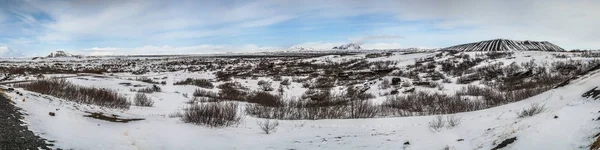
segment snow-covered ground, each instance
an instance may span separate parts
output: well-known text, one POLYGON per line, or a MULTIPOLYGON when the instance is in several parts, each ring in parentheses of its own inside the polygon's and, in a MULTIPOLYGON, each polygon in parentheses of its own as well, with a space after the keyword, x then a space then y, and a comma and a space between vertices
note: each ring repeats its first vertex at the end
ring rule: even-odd
MULTIPOLYGON (((257 122, 265 119, 244 115, 241 123, 235 126, 222 128, 212 128, 185 123, 172 115, 183 110, 190 99, 183 94, 191 95, 197 87, 189 85, 173 85, 172 83, 190 78, 215 79, 213 72, 193 72, 177 71, 136 75, 125 73, 116 73, 102 78, 89 76, 66 79, 78 85, 111 89, 131 99, 136 94, 130 90, 145 88, 120 85, 119 83, 130 83, 148 87, 153 84, 130 80, 139 77, 155 78, 159 81, 167 81, 166 85, 159 85, 164 91, 147 94, 155 103, 153 107, 144 107, 132 106, 127 110, 109 109, 91 105, 85 105, 17 88, 23 95, 12 92, 5 92, 27 115, 24 120, 34 132, 44 138, 54 141, 55 147, 65 149, 403 149, 414 150, 457 149, 491 149, 506 139, 517 137, 516 141, 503 149, 588 149, 589 144, 595 140, 594 135, 600 132, 600 124, 594 119, 600 117, 600 102, 582 97, 583 93, 597 86, 600 79, 600 71, 591 72, 563 87, 557 88, 518 102, 482 110, 450 115, 461 118, 462 122, 459 126, 451 128, 446 127, 439 131, 434 131, 429 128, 429 123, 437 116, 401 117, 383 117, 362 119, 290 120, 280 120, 277 132, 266 135, 259 129, 257 122), (144 118, 145 120, 122 123, 111 122, 85 117, 86 112, 100 112, 118 115, 125 118, 144 118), (519 118, 516 113, 535 103, 543 104, 546 108, 544 112, 531 117, 519 118), (57 116, 49 116, 48 112, 55 112, 57 116)), ((502 58, 486 63, 502 62, 506 65, 512 62, 532 62, 541 63, 554 61, 583 60, 587 62, 588 58, 579 58, 557 59, 549 52, 516 52, 516 58, 502 58)), ((415 59, 430 57, 432 53, 417 53, 367 59, 369 61, 396 61, 398 67, 414 64, 415 59)), ((329 61, 342 62, 354 59, 364 58, 363 54, 349 56, 327 56, 305 59, 306 62, 323 63, 329 61)), ((307 90, 299 83, 292 82, 285 94, 289 96, 299 96, 307 90)), ((249 89, 258 89, 257 81, 271 79, 261 77, 256 80, 248 79, 234 79, 249 89)), ((386 98, 377 94, 385 91, 378 87, 381 81, 377 81, 369 91, 377 96, 373 101, 382 101, 386 98)), ((450 93, 465 85, 445 84, 443 91, 450 93)), ((430 88, 418 87, 418 90, 435 90, 430 88)), ((241 107, 247 104, 243 102, 237 102, 241 107)), ((273 85, 279 85, 279 81, 274 81, 273 85)), ((213 82, 217 85, 223 82, 213 82)))

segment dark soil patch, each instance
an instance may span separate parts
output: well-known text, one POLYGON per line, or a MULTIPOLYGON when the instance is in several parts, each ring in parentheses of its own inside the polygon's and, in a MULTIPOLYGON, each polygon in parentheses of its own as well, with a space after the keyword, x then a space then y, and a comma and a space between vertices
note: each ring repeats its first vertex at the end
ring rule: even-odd
POLYGON ((25 126, 21 126, 21 124, 26 124, 19 119, 24 116, 18 111, 21 109, 16 107, 12 104, 13 102, 3 96, 0 95, 0 150, 19 149, 50 149, 49 146, 53 146, 52 144, 48 144, 45 142, 46 140, 36 135, 25 126))
POLYGON ((89 117, 102 120, 111 122, 115 122, 126 123, 132 121, 136 121, 145 120, 142 118, 128 118, 130 119, 122 118, 117 118, 120 116, 114 114, 109 116, 105 115, 102 113, 85 112, 90 114, 88 115, 84 115, 84 117, 89 117))
POLYGON ((582 95, 582 97, 591 98, 597 99, 600 97, 598 97, 600 94, 600 90, 595 90, 599 87, 594 87, 594 88, 586 92, 582 95))
POLYGON ((517 137, 512 137, 514 138, 510 138, 503 141, 498 145, 495 147, 491 149, 493 150, 497 150, 505 147, 509 145, 510 144, 514 143, 517 139, 517 137))

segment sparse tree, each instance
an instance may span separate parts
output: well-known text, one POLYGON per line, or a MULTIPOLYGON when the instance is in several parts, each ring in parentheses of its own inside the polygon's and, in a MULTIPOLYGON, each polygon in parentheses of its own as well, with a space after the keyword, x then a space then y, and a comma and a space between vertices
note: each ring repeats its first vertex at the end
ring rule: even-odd
POLYGON ((266 119, 268 120, 261 121, 263 122, 259 121, 257 123, 261 130, 266 134, 270 134, 276 131, 279 125, 279 122, 275 120, 273 121, 266 119))

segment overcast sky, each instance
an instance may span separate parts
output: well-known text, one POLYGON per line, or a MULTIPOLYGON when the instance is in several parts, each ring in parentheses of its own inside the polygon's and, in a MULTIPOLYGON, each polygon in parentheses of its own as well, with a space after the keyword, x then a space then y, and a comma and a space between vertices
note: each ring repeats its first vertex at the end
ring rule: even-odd
POLYGON ((567 49, 600 49, 600 1, 588 0, 572 0, 566 1, 542 0, 514 1, 460 0, 452 1, 442 0, 436 1, 366 0, 309 0, 295 1, 275 0, 245 1, 228 0, 220 1, 172 1, 160 0, 126 1, 122 0, 82 1, 27 0, 23 1, 5 1, 0 2, 0 56, 6 57, 25 56, 41 56, 57 50, 62 50, 85 55, 122 54, 206 53, 233 51, 248 51, 297 47, 327 48, 352 42, 363 44, 363 48, 445 47, 470 42, 500 38, 519 40, 538 40, 549 41, 567 49))

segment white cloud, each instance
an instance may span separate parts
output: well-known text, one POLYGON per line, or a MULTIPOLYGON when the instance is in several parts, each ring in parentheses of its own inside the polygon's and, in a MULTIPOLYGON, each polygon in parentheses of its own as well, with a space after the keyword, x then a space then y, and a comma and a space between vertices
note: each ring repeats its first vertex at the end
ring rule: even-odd
MULTIPOLYGON (((231 36, 251 32, 257 27, 265 27, 292 20, 296 23, 314 23, 318 25, 308 27, 298 24, 304 32, 325 27, 336 28, 323 22, 334 20, 346 21, 347 17, 366 18, 373 16, 394 16, 380 20, 349 21, 349 26, 359 23, 367 26, 357 31, 346 31, 353 36, 364 36, 350 39, 352 41, 377 42, 400 39, 391 37, 379 37, 371 41, 368 35, 403 35, 402 41, 386 41, 382 43, 397 43, 408 46, 421 45, 439 45, 440 42, 457 44, 493 38, 527 39, 534 40, 548 40, 566 48, 598 48, 600 19, 600 1, 578 0, 569 1, 551 0, 509 1, 489 1, 471 0, 449 1, 437 0, 403 1, 377 0, 373 1, 351 0, 333 0, 325 2, 317 0, 291 1, 266 0, 258 1, 180 1, 176 2, 155 0, 139 1, 56 1, 31 0, 22 2, 24 6, 10 9, 22 24, 16 24, 11 28, 0 24, 0 33, 14 35, 15 30, 21 30, 23 24, 35 27, 27 34, 33 34, 35 40, 48 44, 64 43, 76 45, 78 40, 136 40, 140 41, 153 40, 175 40, 191 38, 231 36), (406 21, 415 25, 391 24, 380 27, 370 27, 382 21, 406 21), (42 21, 32 17, 34 13, 48 14, 52 21, 42 21), (453 30, 460 30, 460 32, 447 33, 453 30)), ((0 9, 0 23, 8 17, 2 17, 4 13, 0 9)))
POLYGON ((16 50, 10 48, 6 46, 0 46, 0 57, 21 57, 25 55, 23 53, 16 50))
POLYGON ((331 49, 335 46, 341 46, 339 45, 349 44, 346 42, 347 43, 343 42, 310 42, 306 43, 298 44, 290 46, 290 48, 312 48, 318 50, 327 50, 331 49))
MULTIPOLYGON (((336 46, 345 45, 343 44, 347 44, 350 42, 307 42, 309 43, 305 43, 293 45, 288 48, 303 48, 307 49, 308 48, 312 48, 316 50, 329 50, 336 46)), ((385 43, 378 42, 374 43, 362 43, 361 46, 362 49, 390 49, 407 48, 407 47, 401 44, 397 43, 385 43)))
POLYGON ((407 47, 403 47, 401 44, 395 43, 367 43, 360 46, 364 49, 392 49, 405 48, 407 47))
POLYGON ((375 36, 367 36, 351 38, 349 40, 355 43, 357 43, 361 44, 369 41, 382 40, 389 40, 400 39, 404 38, 403 36, 391 35, 379 35, 375 36))
POLYGON ((262 19, 252 21, 243 23, 239 26, 243 27, 254 27, 267 26, 278 23, 293 19, 294 18, 295 18, 294 16, 284 15, 277 15, 279 16, 269 17, 262 19))
POLYGON ((85 55, 146 55, 153 54, 151 55, 172 54, 209 54, 213 53, 236 52, 241 52, 258 51, 276 49, 275 47, 262 47, 255 45, 251 44, 241 45, 220 45, 202 44, 204 45, 187 46, 175 47, 167 45, 159 46, 148 45, 148 46, 129 48, 105 47, 96 47, 83 49, 81 52, 85 55))

